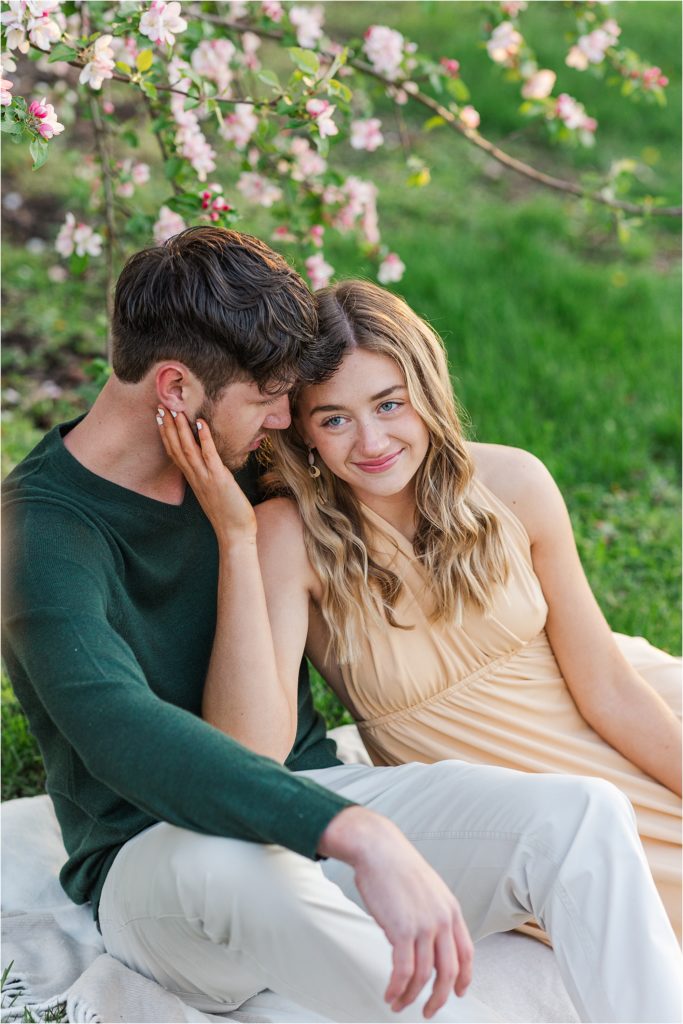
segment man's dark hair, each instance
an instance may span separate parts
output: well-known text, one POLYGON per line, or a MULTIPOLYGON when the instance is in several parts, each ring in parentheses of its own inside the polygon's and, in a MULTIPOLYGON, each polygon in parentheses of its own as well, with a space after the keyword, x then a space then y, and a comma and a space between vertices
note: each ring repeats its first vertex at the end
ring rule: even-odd
POLYGON ((211 226, 187 228, 159 246, 140 251, 127 261, 117 282, 112 323, 114 372, 123 382, 138 383, 155 363, 168 358, 182 361, 199 378, 209 399, 215 399, 226 385, 236 379, 253 379, 261 389, 276 393, 297 380, 317 380, 333 371, 335 366, 321 367, 315 357, 317 318, 314 300, 303 280, 281 256, 253 236, 211 226))

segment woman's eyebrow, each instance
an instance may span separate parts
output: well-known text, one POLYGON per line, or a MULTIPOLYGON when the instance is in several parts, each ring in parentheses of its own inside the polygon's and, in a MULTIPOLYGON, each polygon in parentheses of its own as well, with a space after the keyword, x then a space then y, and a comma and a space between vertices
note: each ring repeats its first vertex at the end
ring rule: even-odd
MULTIPOLYGON (((405 389, 405 385, 398 384, 385 389, 378 393, 370 397, 369 401, 373 402, 386 397, 396 391, 405 389)), ((338 405, 319 405, 310 410, 309 415, 321 412, 348 411, 346 407, 338 405)))

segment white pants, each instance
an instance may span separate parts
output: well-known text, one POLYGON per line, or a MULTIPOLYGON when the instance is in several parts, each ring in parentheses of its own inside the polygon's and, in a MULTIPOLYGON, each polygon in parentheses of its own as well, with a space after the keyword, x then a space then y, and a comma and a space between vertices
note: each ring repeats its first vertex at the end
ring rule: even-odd
MULTIPOLYGON (((348 765, 301 774, 392 819, 447 882, 459 901, 474 941, 492 932, 509 930, 534 916, 550 935, 565 985, 583 1020, 613 1022, 672 1022, 681 1020, 680 963, 678 947, 647 866, 628 801, 613 785, 596 779, 522 773, 453 761, 385 768, 348 765)), ((349 868, 337 860, 316 863, 281 847, 201 835, 161 822, 130 840, 117 855, 107 878, 100 903, 100 923, 107 952, 206 1012, 225 1012, 267 987, 334 1021, 419 1021, 427 994, 400 1014, 393 1014, 382 998, 391 973, 392 950, 382 930, 364 910, 349 868)), ((434 1020, 457 1022, 491 1021, 491 1012, 470 996, 452 996, 434 1020)))

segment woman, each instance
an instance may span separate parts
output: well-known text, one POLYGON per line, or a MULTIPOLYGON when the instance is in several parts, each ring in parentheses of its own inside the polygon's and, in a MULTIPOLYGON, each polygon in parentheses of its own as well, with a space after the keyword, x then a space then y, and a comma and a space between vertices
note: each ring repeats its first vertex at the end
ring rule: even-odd
POLYGON ((679 662, 641 640, 613 635, 595 602, 579 562, 565 505, 550 475, 536 458, 521 450, 463 441, 442 344, 429 327, 396 296, 366 282, 347 281, 317 293, 321 345, 346 353, 334 377, 292 396, 293 426, 273 433, 271 485, 285 494, 257 508, 259 550, 274 643, 284 676, 295 678, 302 648, 354 715, 367 748, 376 765, 455 758, 524 770, 597 775, 614 782, 631 798, 652 870, 674 926, 680 931, 681 774, 680 671, 679 662))

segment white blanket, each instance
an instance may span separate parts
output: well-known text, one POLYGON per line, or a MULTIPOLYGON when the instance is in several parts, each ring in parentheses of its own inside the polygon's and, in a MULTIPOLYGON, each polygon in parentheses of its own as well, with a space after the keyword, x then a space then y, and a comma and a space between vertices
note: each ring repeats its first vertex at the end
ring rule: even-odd
MULTIPOLYGON (((247 1024, 306 1024, 324 1019, 267 990, 247 1001, 239 1010, 219 1017, 202 1013, 106 954, 89 906, 76 907, 62 891, 57 874, 66 857, 58 826, 49 796, 13 800, 2 805, 2 971, 9 969, 2 995, 2 1021, 21 1021, 28 1006, 35 1020, 50 1019, 49 1009, 64 1003, 68 1022, 125 1022, 129 1024, 223 1021, 243 1022, 247 1024)), ((578 1020, 561 981, 552 951, 537 941, 515 933, 487 937, 477 944, 472 992, 505 1022, 574 1022, 578 1020)), ((361 760, 363 752, 354 727, 345 727, 341 735, 344 759, 361 760)))

